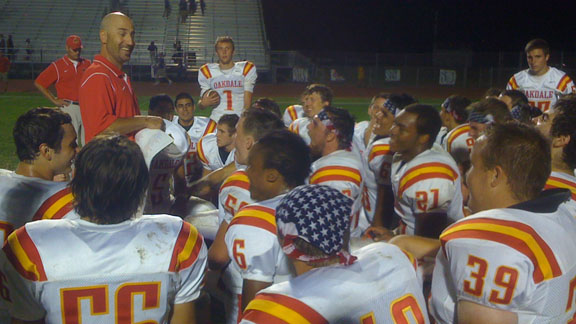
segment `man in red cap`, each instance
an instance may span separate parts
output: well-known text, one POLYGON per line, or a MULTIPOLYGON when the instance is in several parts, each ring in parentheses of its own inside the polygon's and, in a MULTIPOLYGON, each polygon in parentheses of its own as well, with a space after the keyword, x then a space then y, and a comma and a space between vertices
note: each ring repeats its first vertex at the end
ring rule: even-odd
POLYGON ((135 46, 133 21, 123 13, 115 12, 107 14, 102 20, 99 33, 101 45, 100 54, 95 56, 94 61, 84 75, 80 83, 79 98, 85 130, 85 141, 89 142, 93 137, 103 132, 112 132, 133 137, 134 133, 144 128, 161 129, 165 127, 162 118, 154 116, 141 116, 136 96, 128 76, 122 70, 123 65, 128 62, 135 46))
POLYGON ((80 82, 84 72, 91 64, 89 60, 85 59, 80 56, 83 47, 80 37, 76 35, 70 35, 66 41, 66 55, 50 64, 36 79, 34 83, 40 92, 55 105, 59 107, 71 116, 72 120, 72 124, 77 134, 79 144, 84 144, 84 132, 79 103, 79 97, 78 93, 80 82), (47 88, 53 84, 55 85, 57 96, 54 96, 52 92, 47 88))

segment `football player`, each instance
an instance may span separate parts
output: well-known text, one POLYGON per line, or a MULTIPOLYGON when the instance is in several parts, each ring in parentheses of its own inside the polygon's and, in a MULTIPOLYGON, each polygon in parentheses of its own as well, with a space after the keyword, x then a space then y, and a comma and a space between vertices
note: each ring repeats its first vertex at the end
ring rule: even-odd
POLYGON ((308 133, 308 126, 314 117, 326 106, 332 105, 333 93, 331 89, 325 85, 321 84, 311 84, 306 89, 303 95, 304 100, 303 107, 304 117, 296 119, 289 127, 290 130, 302 136, 306 143, 310 144, 310 137, 308 133))

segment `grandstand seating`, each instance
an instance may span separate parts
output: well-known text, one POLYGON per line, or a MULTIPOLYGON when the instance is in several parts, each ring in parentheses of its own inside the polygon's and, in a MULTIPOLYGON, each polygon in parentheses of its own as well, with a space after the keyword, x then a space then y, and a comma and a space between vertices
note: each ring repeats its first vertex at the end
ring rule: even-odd
MULTIPOLYGON (((188 55, 194 52, 196 58, 195 63, 189 55, 189 69, 195 70, 204 63, 216 61, 213 48, 214 40, 221 35, 229 35, 234 38, 236 45, 236 60, 248 59, 255 62, 259 70, 269 70, 269 49, 264 28, 260 0, 206 0, 206 14, 202 16, 199 4, 196 14, 188 17, 185 23, 179 23, 178 0, 170 0, 172 10, 168 19, 163 18, 164 0, 123 0, 124 11, 133 18, 136 28, 136 46, 130 64, 137 65, 151 64, 147 47, 151 41, 155 41, 159 52, 166 52, 167 63, 172 63, 171 57, 175 52, 173 45, 176 39, 181 40, 183 51, 188 55)), ((2 15, 0 22, 0 32, 6 36, 12 33, 18 52, 16 62, 22 62, 24 58, 24 40, 30 37, 34 51, 32 61, 47 63, 62 56, 65 39, 69 34, 77 34, 83 39, 84 49, 83 56, 90 58, 100 50, 98 37, 99 23, 111 1, 77 0, 71 2, 67 0, 0 0, 0 11, 2 15)))

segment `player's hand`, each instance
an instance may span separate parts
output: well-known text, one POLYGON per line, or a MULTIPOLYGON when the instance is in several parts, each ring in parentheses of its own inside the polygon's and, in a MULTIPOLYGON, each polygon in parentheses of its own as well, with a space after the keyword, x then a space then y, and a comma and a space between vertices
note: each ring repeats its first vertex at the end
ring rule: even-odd
POLYGON ((53 103, 57 106, 60 107, 65 107, 69 105, 70 103, 67 101, 63 99, 56 98, 53 103))
POLYGON ((363 238, 369 239, 373 239, 375 241, 387 241, 394 237, 394 233, 390 230, 386 228, 378 226, 370 226, 364 233, 363 238))
POLYGON ((220 97, 218 93, 214 90, 210 90, 206 92, 202 98, 202 105, 200 106, 207 107, 212 107, 216 106, 220 104, 220 97))
POLYGON ((153 129, 159 129, 165 131, 165 125, 163 120, 161 117, 153 116, 148 116, 146 119, 146 128, 153 129))

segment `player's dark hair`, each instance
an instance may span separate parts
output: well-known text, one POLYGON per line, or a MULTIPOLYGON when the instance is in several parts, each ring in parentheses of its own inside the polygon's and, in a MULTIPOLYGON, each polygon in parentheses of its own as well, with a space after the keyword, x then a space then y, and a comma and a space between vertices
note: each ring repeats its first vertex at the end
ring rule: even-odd
POLYGON ((285 129, 273 131, 261 138, 250 152, 258 152, 262 157, 264 162, 263 169, 276 169, 283 177, 285 182, 290 188, 294 188, 305 183, 306 178, 309 177, 311 164, 310 148, 299 135, 291 132, 285 129))
POLYGON ((92 222, 100 224, 117 224, 129 219, 134 216, 144 200, 149 184, 149 173, 141 150, 138 145, 124 136, 117 135, 113 136, 97 136, 83 147, 76 157, 75 166, 75 175, 69 186, 74 196, 76 212, 82 217, 87 218, 92 222))
POLYGON ((512 120, 512 117, 508 109, 507 105, 503 102, 497 99, 493 98, 487 98, 473 103, 467 108, 469 113, 479 113, 485 116, 491 115, 495 123, 502 124, 512 120))
POLYGON ((276 130, 285 129, 285 126, 282 120, 272 112, 265 110, 251 108, 243 112, 242 116, 243 120, 242 126, 245 133, 250 135, 257 141, 270 132, 276 130))
POLYGON ((391 94, 389 93, 381 92, 376 95, 372 97, 370 104, 370 106, 374 104, 374 102, 378 99, 383 99, 388 100, 391 94))
POLYGON ((496 98, 502 93, 502 89, 496 87, 492 87, 488 89, 487 89, 483 97, 484 99, 489 98, 496 98))
POLYGON ((468 112, 466 108, 471 104, 470 99, 460 95, 451 95, 446 99, 444 108, 454 113, 450 114, 453 116, 456 123, 461 124, 466 123, 468 119, 468 112))
POLYGON ((322 109, 327 113, 337 132, 338 144, 338 149, 349 149, 352 143, 354 133, 355 121, 354 117, 350 114, 347 110, 331 106, 327 106, 322 109))
POLYGON ((304 95, 309 95, 313 93, 317 93, 321 98, 323 102, 325 101, 329 103, 329 105, 331 105, 333 98, 333 94, 332 90, 328 86, 321 84, 312 84, 308 86, 304 92, 304 95))
POLYGON ((148 114, 152 116, 156 116, 161 117, 165 119, 170 119, 166 117, 174 113, 174 104, 170 96, 164 94, 160 94, 154 96, 150 98, 149 103, 149 109, 148 114))
POLYGON ((560 99, 555 104, 553 109, 556 113, 552 122, 550 130, 550 134, 552 137, 565 136, 570 136, 569 142, 563 149, 562 161, 572 169, 576 168, 576 99, 560 99))
POLYGON ((57 152, 61 151, 61 144, 64 134, 64 130, 61 126, 65 124, 71 124, 71 117, 59 109, 47 108, 35 108, 25 113, 18 118, 13 129, 13 136, 16 147, 17 155, 20 161, 31 161, 35 160, 39 153, 39 148, 41 144, 45 144, 57 152))
POLYGON ((510 97, 512 103, 512 107, 523 104, 528 104, 528 99, 525 94, 521 91, 517 90, 505 90, 499 95, 502 96, 506 96, 510 97))
POLYGON ((218 124, 223 124, 228 126, 230 131, 230 134, 234 134, 236 130, 236 126, 239 119, 239 117, 235 114, 226 114, 222 116, 221 116, 218 122, 218 124))
POLYGON ((231 44, 233 50, 235 49, 235 45, 233 40, 232 37, 228 36, 219 36, 216 40, 214 46, 215 50, 216 50, 219 43, 226 42, 231 44))
MULTIPOLYGON (((317 268, 331 265, 335 263, 335 261, 333 258, 329 258, 337 255, 340 251, 337 252, 331 255, 328 255, 319 248, 301 238, 298 237, 293 240, 293 243, 297 250, 307 255, 315 257, 326 257, 327 259, 319 261, 313 262, 309 262, 308 265, 317 268)), ((348 250, 349 243, 350 237, 350 231, 345 231, 342 238, 343 243, 343 250, 348 250)))
POLYGON ((419 102, 412 95, 405 93, 393 93, 389 96, 388 100, 395 108, 396 106, 396 114, 407 106, 419 102))
POLYGON ((429 105, 419 104, 412 104, 405 107, 404 110, 407 113, 417 114, 416 128, 419 135, 429 135, 428 147, 431 148, 442 126, 442 121, 439 112, 433 107, 429 105))
POLYGON ((501 167, 507 177, 511 191, 515 198, 521 201, 532 200, 542 191, 551 171, 551 155, 549 143, 539 131, 531 126, 515 122, 510 122, 503 124, 496 124, 486 130, 484 143, 481 149, 481 158, 485 170, 491 170, 497 166, 501 167))
POLYGON ((194 106, 195 102, 193 98, 189 93, 185 92, 180 92, 176 97, 174 102, 175 102, 176 105, 178 101, 182 99, 187 99, 191 100, 191 101, 194 106))
POLYGON ((533 39, 526 44, 525 49, 525 53, 528 53, 533 50, 537 49, 541 49, 545 55, 549 55, 550 53, 550 48, 548 42, 542 39, 533 39))
POLYGON ((282 114, 279 105, 271 98, 265 97, 257 99, 252 105, 251 108, 257 108, 266 110, 270 111, 276 115, 280 118, 282 118, 282 114))

